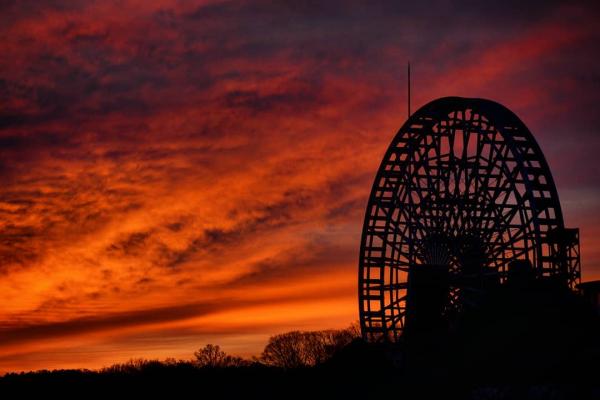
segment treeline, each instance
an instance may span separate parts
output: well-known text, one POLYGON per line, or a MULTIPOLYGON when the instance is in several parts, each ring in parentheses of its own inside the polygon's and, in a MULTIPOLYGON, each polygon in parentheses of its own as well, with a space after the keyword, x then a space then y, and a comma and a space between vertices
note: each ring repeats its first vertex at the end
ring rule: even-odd
POLYGON ((355 352, 356 348, 366 354, 366 343, 360 338, 359 327, 355 324, 345 329, 317 331, 294 331, 271 336, 261 354, 250 359, 228 354, 215 344, 208 344, 194 352, 192 357, 186 360, 171 358, 160 360, 139 358, 116 364, 97 370, 46 370, 22 373, 10 373, 0 378, 0 399, 4 393, 18 393, 18 397, 5 398, 36 398, 41 396, 55 398, 123 397, 138 398, 190 398, 189 392, 200 398, 221 399, 255 398, 270 399, 293 398, 329 398, 350 397, 360 394, 364 398, 374 390, 363 382, 358 388, 347 383, 358 382, 370 374, 382 378, 367 364, 384 365, 380 362, 367 363, 355 352), (362 367, 352 369, 347 360, 362 367))
POLYGON ((119 363, 101 369, 99 373, 138 373, 149 369, 166 368, 206 368, 267 367, 289 369, 311 367, 325 363, 355 340, 360 340, 360 328, 356 322, 347 328, 338 330, 306 331, 293 331, 275 335, 270 338, 261 355, 248 359, 226 353, 219 345, 209 344, 194 352, 194 357, 190 360, 178 360, 170 357, 164 360, 133 359, 123 363, 119 363))

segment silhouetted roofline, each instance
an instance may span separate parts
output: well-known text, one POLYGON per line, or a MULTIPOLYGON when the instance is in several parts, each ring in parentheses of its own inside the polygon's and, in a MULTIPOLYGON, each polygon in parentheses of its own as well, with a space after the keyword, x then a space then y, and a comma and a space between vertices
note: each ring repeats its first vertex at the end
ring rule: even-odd
POLYGON ((596 290, 600 291, 600 280, 596 280, 594 281, 583 282, 578 285, 578 287, 581 289, 590 290, 588 289, 596 290))

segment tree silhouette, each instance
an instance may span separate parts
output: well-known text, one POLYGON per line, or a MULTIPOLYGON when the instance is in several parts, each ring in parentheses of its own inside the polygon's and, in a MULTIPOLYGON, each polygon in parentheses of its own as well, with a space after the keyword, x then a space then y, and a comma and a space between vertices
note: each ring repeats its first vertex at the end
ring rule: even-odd
POLYGON ((294 331, 273 336, 269 340, 262 354, 261 358, 263 362, 269 365, 287 369, 313 366, 323 363, 359 336, 359 331, 354 325, 346 329, 338 330, 310 331, 294 331))
POLYGON ((236 367, 246 365, 249 363, 248 361, 236 356, 229 355, 222 351, 219 345, 207 344, 205 347, 199 350, 194 353, 195 359, 195 364, 201 367, 215 368, 236 367))
POLYGON ((277 335, 271 337, 262 354, 262 358, 267 364, 284 368, 296 368, 305 366, 308 364, 306 358, 305 350, 303 347, 303 340, 305 333, 298 331, 294 331, 277 335))

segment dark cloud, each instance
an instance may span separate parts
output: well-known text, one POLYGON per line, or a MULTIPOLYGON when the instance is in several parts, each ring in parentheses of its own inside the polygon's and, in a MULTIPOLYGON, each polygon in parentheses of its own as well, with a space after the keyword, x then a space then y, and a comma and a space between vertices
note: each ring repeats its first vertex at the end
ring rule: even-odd
POLYGON ((151 278, 150 278, 147 277, 139 279, 136 283, 139 285, 143 285, 151 283, 155 281, 155 280, 151 278))
POLYGON ((299 222, 293 220, 298 218, 298 210, 306 207, 310 208, 310 203, 315 199, 300 190, 296 192, 286 192, 281 201, 270 204, 260 205, 254 208, 248 208, 244 210, 234 210, 231 216, 240 219, 239 223, 228 229, 214 228, 205 229, 200 236, 193 238, 183 250, 174 250, 161 242, 158 247, 158 264, 170 267, 175 267, 188 261, 197 254, 208 254, 228 251, 229 246, 238 246, 267 232, 274 230, 299 222))
POLYGON ((46 340, 50 338, 105 330, 118 327, 136 326, 137 325, 171 321, 194 316, 204 315, 222 308, 222 306, 208 302, 204 302, 170 307, 164 307, 131 312, 126 312, 97 317, 86 317, 63 322, 39 324, 15 327, 7 326, 0 326, 0 340, 4 346, 17 342, 23 342, 35 340, 46 340))
POLYGON ((28 245, 32 241, 39 235, 39 231, 33 226, 17 226, 9 224, 4 226, 0 230, 0 275, 9 272, 9 267, 16 265, 20 267, 24 267, 36 260, 39 255, 36 248, 28 245))
POLYGON ((24 135, 18 135, 0 136, 0 148, 4 151, 18 151, 23 152, 35 150, 48 150, 54 148, 68 149, 75 145, 68 136, 63 133, 55 132, 37 132, 28 136, 24 135))
POLYGON ((130 234, 122 240, 116 243, 111 244, 107 250, 110 254, 117 257, 125 255, 128 256, 133 256, 137 254, 142 250, 143 250, 147 243, 147 241, 151 235, 151 232, 136 232, 130 234))
POLYGON ((245 108, 255 112, 292 111, 298 107, 301 107, 305 109, 318 107, 320 102, 320 95, 316 87, 308 87, 295 91, 285 88, 287 93, 262 94, 257 91, 234 91, 227 93, 225 102, 228 107, 241 108, 245 108))
POLYGON ((352 264, 355 260, 353 249, 344 247, 321 238, 316 237, 304 246, 293 249, 258 262, 251 265, 251 271, 221 285, 222 288, 249 287, 264 285, 273 285, 285 283, 291 280, 309 276, 317 277, 331 270, 337 269, 340 264, 352 264))

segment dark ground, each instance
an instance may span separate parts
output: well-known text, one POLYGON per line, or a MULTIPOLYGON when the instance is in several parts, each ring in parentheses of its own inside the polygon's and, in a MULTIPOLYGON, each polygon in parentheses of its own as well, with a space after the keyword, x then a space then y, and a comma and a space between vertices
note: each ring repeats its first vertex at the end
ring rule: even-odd
POLYGON ((60 371, 31 373, 6 376, 0 379, 1 398, 92 398, 96 397, 135 398, 152 397, 226 399, 253 398, 281 399, 292 398, 371 399, 375 398, 518 399, 600 399, 600 387, 597 376, 597 367, 593 374, 564 379, 533 379, 525 377, 516 377, 512 380, 490 376, 486 379, 471 379, 460 374, 451 374, 445 377, 408 373, 390 366, 375 368, 356 368, 352 366, 323 366, 304 369, 286 370, 264 367, 247 367, 216 369, 199 369, 186 365, 168 367, 150 366, 135 373, 99 373, 87 371, 60 371))

